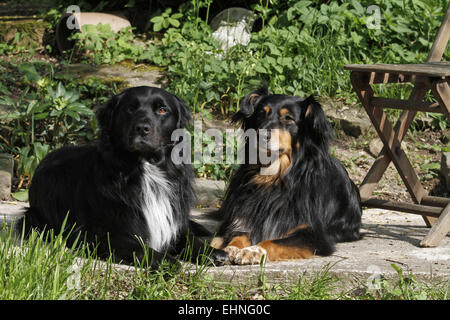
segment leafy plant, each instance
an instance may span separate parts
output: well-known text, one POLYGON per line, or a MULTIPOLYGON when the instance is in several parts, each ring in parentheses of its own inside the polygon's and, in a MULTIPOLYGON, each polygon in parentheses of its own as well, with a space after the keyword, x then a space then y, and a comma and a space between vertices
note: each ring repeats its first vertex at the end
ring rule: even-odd
POLYGON ((109 24, 103 24, 99 23, 98 25, 82 25, 82 32, 74 33, 71 37, 71 39, 76 41, 75 54, 80 60, 92 62, 95 64, 112 64, 129 59, 135 61, 140 59, 144 52, 144 47, 134 42, 132 31, 130 27, 124 28, 117 32, 113 32, 109 24))
MULTIPOLYGON (((32 144, 21 148, 19 151, 18 172, 23 172, 22 177, 28 177, 30 182, 32 176, 41 160, 47 155, 50 150, 50 145, 45 145, 39 142, 36 142, 32 144)), ((20 183, 18 188, 20 189, 22 183, 20 183)))
POLYGON ((18 172, 21 177, 21 184, 25 178, 31 179, 35 169, 40 161, 50 151, 50 145, 54 148, 67 144, 73 135, 86 127, 89 118, 93 117, 93 112, 81 102, 79 94, 74 90, 66 90, 62 82, 57 82, 55 90, 50 85, 38 92, 32 91, 27 87, 16 101, 12 98, 7 96, 0 98, 0 103, 9 107, 11 111, 0 115, 0 121, 5 122, 4 127, 8 134, 7 139, 8 144, 19 156, 18 172))
POLYGON ((150 21, 153 23, 153 30, 156 32, 169 28, 171 26, 176 28, 180 27, 180 20, 183 16, 183 14, 181 13, 176 13, 172 14, 172 10, 171 8, 167 8, 164 13, 161 14, 163 15, 153 17, 150 21))

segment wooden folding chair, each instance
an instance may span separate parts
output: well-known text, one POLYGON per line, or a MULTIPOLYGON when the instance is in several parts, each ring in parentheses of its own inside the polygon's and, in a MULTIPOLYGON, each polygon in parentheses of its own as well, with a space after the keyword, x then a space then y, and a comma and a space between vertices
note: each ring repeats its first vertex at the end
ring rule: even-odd
POLYGON ((432 227, 430 231, 419 245, 425 247, 432 247, 437 246, 450 230, 450 198, 429 196, 421 184, 413 168, 401 146, 401 143, 418 111, 442 113, 450 120, 450 62, 440 62, 450 37, 450 4, 444 18, 425 64, 396 64, 348 65, 344 68, 351 71, 351 83, 366 111, 384 146, 360 187, 360 192, 363 206, 381 208, 397 211, 419 214, 423 216, 427 226, 432 227), (414 203, 400 202, 371 198, 372 193, 392 160, 414 202, 414 203), (394 99, 375 97, 371 84, 401 83, 412 82, 414 87, 408 100, 394 99), (394 126, 388 121, 384 108, 400 109, 404 110, 394 126), (434 103, 423 102, 423 98, 430 89, 438 102, 434 103))

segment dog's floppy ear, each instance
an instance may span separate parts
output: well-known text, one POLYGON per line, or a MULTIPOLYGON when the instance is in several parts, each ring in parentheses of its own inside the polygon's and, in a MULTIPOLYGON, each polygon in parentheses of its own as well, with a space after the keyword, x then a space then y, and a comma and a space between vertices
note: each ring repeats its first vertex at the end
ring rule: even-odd
POLYGON ((248 118, 254 113, 256 105, 261 98, 270 94, 267 85, 263 84, 255 91, 246 96, 242 101, 240 105, 240 110, 231 118, 234 123, 243 121, 248 118))
POLYGON ((103 105, 97 108, 96 113, 96 115, 100 129, 103 131, 107 131, 111 127, 113 118, 114 111, 116 108, 118 104, 123 93, 122 93, 118 95, 115 95, 103 105))
POLYGON ((177 107, 178 115, 177 128, 184 128, 192 119, 192 117, 191 112, 189 108, 183 100, 174 95, 177 101, 177 107))
POLYGON ((333 136, 333 130, 321 106, 315 99, 313 95, 312 95, 300 103, 302 110, 301 116, 304 121, 305 125, 303 126, 305 129, 304 135, 308 136, 317 144, 328 148, 329 141, 333 136))

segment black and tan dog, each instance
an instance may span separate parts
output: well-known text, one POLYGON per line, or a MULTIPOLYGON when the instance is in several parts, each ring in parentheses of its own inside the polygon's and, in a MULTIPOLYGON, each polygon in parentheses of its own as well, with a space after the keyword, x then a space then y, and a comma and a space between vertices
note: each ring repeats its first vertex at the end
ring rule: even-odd
MULTIPOLYGON (((361 209, 359 191, 348 175, 344 167, 329 152, 329 141, 332 137, 332 129, 319 103, 312 97, 305 99, 293 96, 270 94, 267 88, 263 86, 245 98, 233 120, 241 123, 244 130, 252 129, 257 130, 266 129, 273 134, 267 136, 268 143, 266 149, 277 152, 277 159, 265 167, 260 164, 243 164, 234 174, 229 185, 225 199, 219 213, 223 220, 211 245, 228 251, 230 260, 237 264, 259 263, 263 256, 270 261, 307 258, 316 255, 330 255, 334 250, 335 242, 360 240, 361 209), (271 174, 263 173, 262 169, 271 169, 271 174), (278 150, 273 150, 270 145, 276 145, 278 150), (272 141, 276 135, 278 141, 272 141)), ((247 145, 247 152, 251 151, 251 147, 247 145)))

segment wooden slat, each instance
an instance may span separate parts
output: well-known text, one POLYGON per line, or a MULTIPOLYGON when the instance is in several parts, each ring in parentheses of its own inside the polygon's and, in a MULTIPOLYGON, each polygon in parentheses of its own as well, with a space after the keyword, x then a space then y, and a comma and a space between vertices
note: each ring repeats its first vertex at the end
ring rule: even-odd
POLYGON ((429 54, 426 61, 429 62, 436 61, 440 61, 447 46, 450 36, 450 2, 446 12, 446 13, 436 36, 429 54))
POLYGON ((404 100, 398 99, 394 99, 379 97, 373 97, 370 102, 371 102, 373 106, 380 108, 387 108, 407 110, 421 111, 426 112, 443 113, 443 111, 438 103, 429 103, 421 101, 404 100))
POLYGON ((420 243, 420 247, 437 247, 442 240, 447 234, 450 230, 450 204, 448 204, 443 210, 439 218, 425 237, 420 243))
POLYGON ((373 198, 368 199, 361 201, 362 206, 373 208, 377 208, 396 211, 409 213, 429 216, 432 217, 439 217, 443 209, 439 207, 428 206, 417 204, 393 201, 373 198))
POLYGON ((415 75, 407 75, 395 73, 376 72, 372 72, 370 76, 369 84, 377 84, 398 83, 418 82, 422 81, 422 77, 419 77, 415 75))
POLYGON ((450 198, 439 197, 433 196, 424 196, 420 204, 430 206, 439 207, 443 208, 447 206, 450 202, 450 198))
POLYGON ((412 64, 365 64, 367 65, 359 64, 355 64, 347 65, 343 68, 349 70, 361 72, 374 72, 395 73, 407 75, 410 75, 445 78, 450 76, 450 62, 432 62, 434 63, 412 64))

